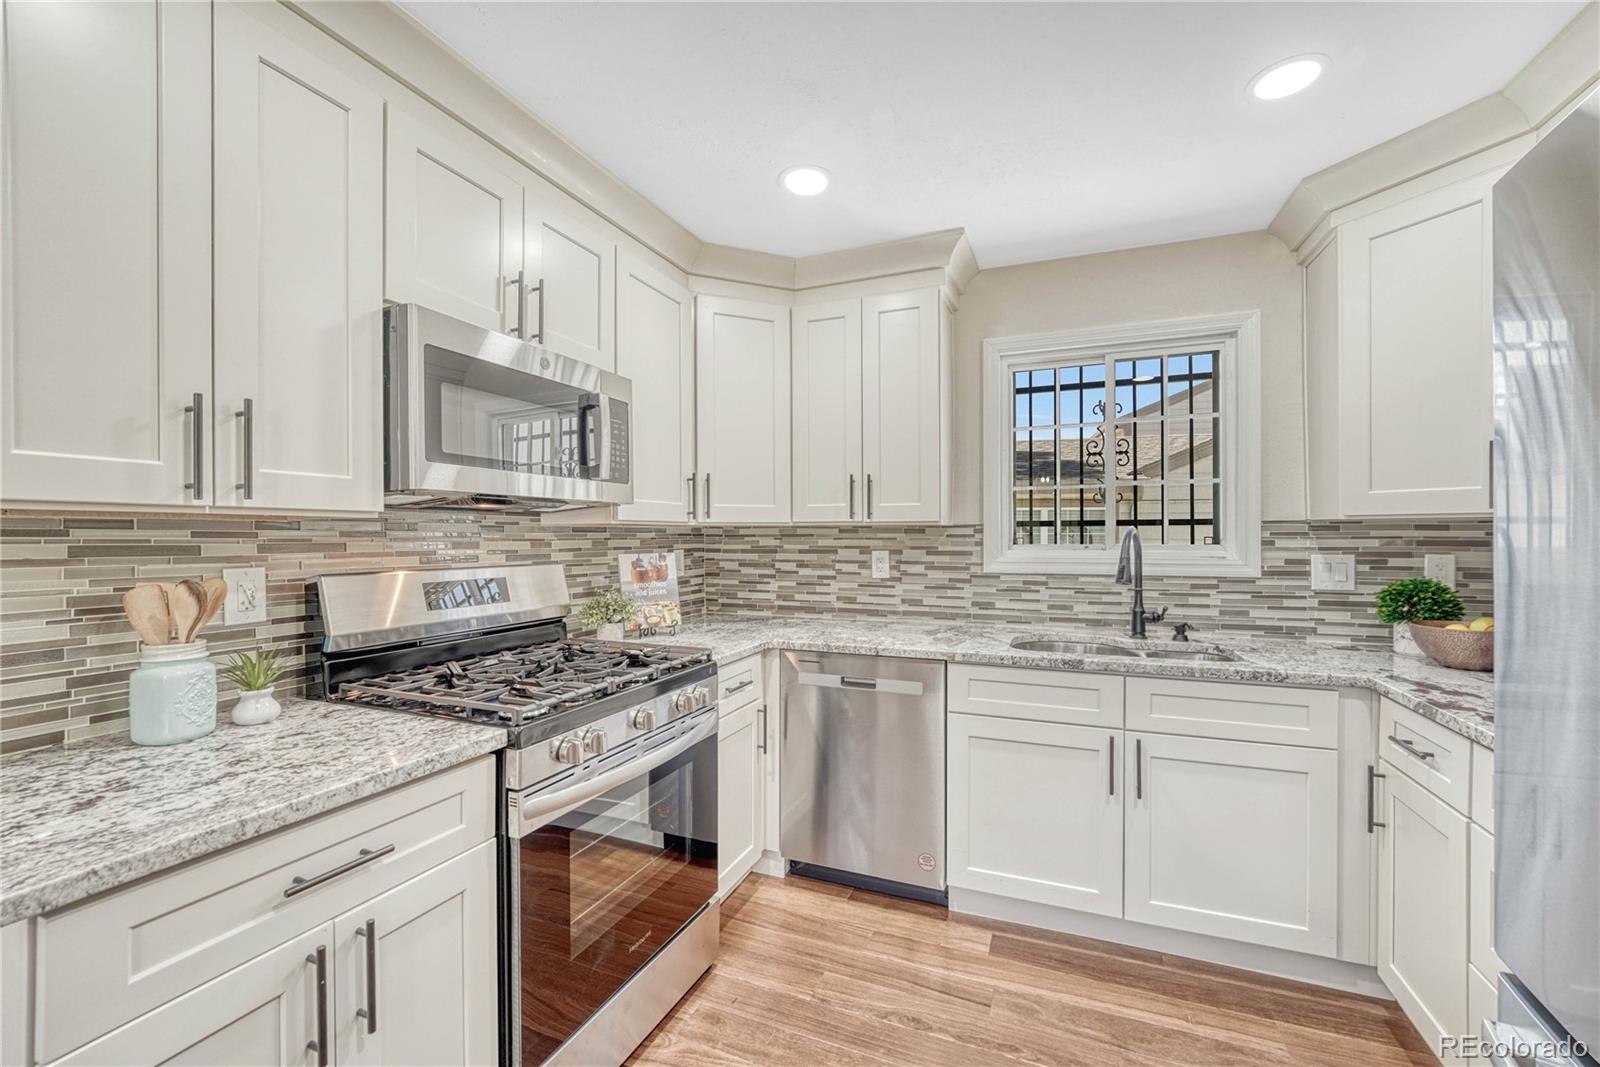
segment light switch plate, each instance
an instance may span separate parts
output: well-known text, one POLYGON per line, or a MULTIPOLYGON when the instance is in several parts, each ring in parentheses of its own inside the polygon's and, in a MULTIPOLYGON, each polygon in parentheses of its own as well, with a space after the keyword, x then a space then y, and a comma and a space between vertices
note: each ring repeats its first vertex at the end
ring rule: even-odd
POLYGON ((1451 554, 1426 554, 1424 558, 1424 575, 1451 587, 1455 585, 1456 576, 1455 557, 1451 554))
POLYGON ((223 577, 228 586, 228 593, 224 603, 224 624, 229 626, 265 622, 267 618, 267 593, 265 569, 260 567, 247 568, 224 568, 223 577))
POLYGON ((1313 554, 1311 558, 1311 587, 1313 591, 1356 591, 1355 557, 1350 554, 1313 554))
POLYGON ((872 568, 872 578, 877 579, 886 579, 891 577, 890 562, 890 553, 886 550, 873 550, 871 554, 872 568))

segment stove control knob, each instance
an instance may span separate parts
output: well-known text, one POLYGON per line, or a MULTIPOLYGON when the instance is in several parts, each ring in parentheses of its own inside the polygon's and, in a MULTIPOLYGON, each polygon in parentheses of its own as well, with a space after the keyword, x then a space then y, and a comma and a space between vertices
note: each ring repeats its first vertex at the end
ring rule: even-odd
POLYGON ((685 714, 696 709, 694 690, 685 689, 678 692, 673 699, 673 709, 680 714, 685 714))
POLYGON ((649 731, 655 729, 657 722, 657 714, 653 707, 647 705, 636 709, 631 718, 631 723, 634 729, 642 731, 649 731))
POLYGON ((551 758, 559 763, 570 764, 580 763, 583 755, 582 746, 578 738, 572 735, 556 738, 551 743, 551 758))
POLYGON ((601 755, 607 750, 607 736, 603 728, 592 728, 585 731, 582 736, 582 743, 584 751, 590 755, 601 755))
POLYGON ((692 690, 693 696, 693 706, 698 709, 709 706, 711 702, 711 694, 709 689, 704 686, 697 686, 692 690))

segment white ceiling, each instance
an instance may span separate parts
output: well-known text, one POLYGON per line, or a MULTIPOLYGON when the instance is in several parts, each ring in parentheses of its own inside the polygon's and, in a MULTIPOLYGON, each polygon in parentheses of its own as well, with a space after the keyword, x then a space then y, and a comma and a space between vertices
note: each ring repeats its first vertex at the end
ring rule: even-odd
POLYGON ((1581 9, 1581 3, 1075 3, 903 4, 455 3, 403 0, 407 11, 566 137, 705 241, 794 257, 964 226, 984 267, 1264 228, 1302 177, 1498 89, 1581 9), (1320 81, 1299 96, 1267 104, 1246 95, 1247 80, 1279 59, 1305 52, 1325 53, 1333 62, 1320 81), (801 161, 823 165, 835 178, 827 194, 802 201, 779 188, 779 170, 801 161))

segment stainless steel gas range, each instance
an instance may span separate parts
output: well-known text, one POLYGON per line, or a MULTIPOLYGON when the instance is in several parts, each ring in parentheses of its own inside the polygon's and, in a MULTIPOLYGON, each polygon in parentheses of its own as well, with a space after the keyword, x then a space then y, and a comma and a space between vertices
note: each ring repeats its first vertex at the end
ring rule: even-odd
POLYGON ((457 720, 463 729, 502 729, 509 740, 501 760, 504 805, 501 814, 502 1060, 509 1065, 621 1063, 709 966, 718 947, 715 665, 705 650, 569 639, 562 623, 571 602, 560 566, 509 565, 445 570, 411 570, 327 576, 318 581, 318 608, 324 632, 321 680, 327 699, 457 720))

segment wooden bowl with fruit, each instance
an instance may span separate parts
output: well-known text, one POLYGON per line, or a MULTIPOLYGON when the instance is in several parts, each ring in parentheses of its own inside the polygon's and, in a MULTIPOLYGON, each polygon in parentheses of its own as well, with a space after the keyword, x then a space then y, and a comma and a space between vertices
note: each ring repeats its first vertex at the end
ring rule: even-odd
POLYGON ((1449 621, 1413 621, 1410 626, 1411 635, 1417 646, 1431 659, 1443 666, 1463 670, 1489 671, 1493 669, 1494 647, 1494 622, 1491 616, 1481 616, 1469 622, 1449 621))

